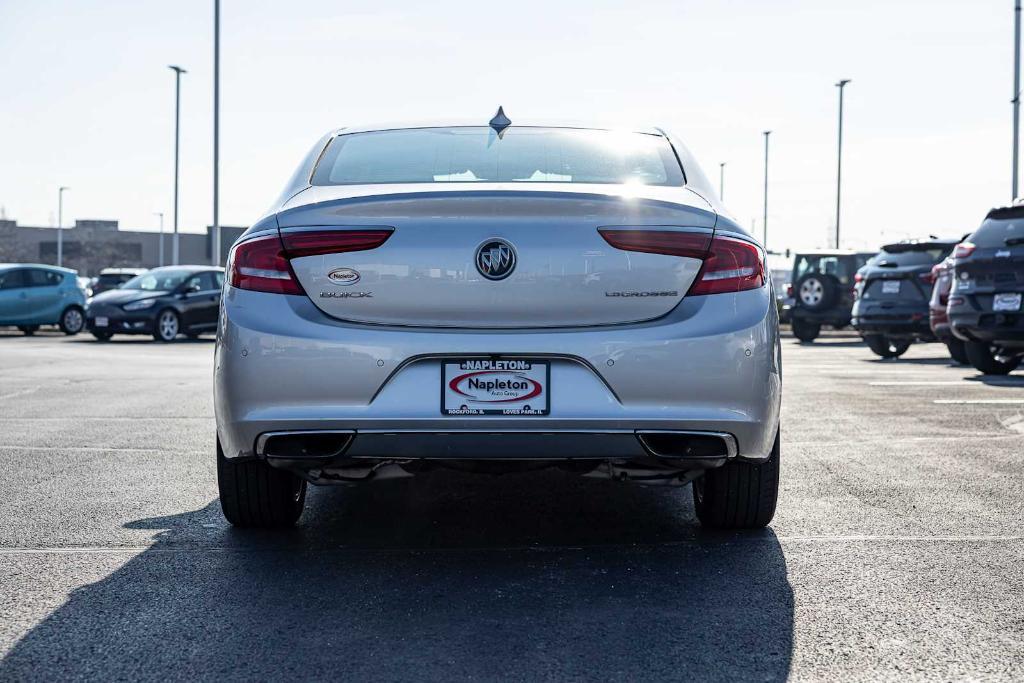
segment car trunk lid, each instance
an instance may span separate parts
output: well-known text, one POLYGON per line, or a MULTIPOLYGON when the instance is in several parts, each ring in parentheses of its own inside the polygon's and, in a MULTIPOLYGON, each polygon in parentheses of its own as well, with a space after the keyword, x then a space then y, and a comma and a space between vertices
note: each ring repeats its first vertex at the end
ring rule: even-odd
POLYGON ((666 314, 680 302, 701 269, 702 259, 618 250, 602 238, 599 228, 635 229, 641 227, 706 233, 709 239, 717 218, 706 201, 685 188, 584 186, 567 191, 564 185, 516 186, 474 183, 472 191, 460 186, 352 186, 312 187, 289 202, 277 217, 287 249, 288 235, 301 231, 393 229, 391 236, 376 249, 291 258, 293 272, 312 301, 327 315, 354 322, 411 326, 501 328, 582 326, 627 323, 652 319, 666 314), (486 272, 491 262, 498 262, 495 274, 486 272))

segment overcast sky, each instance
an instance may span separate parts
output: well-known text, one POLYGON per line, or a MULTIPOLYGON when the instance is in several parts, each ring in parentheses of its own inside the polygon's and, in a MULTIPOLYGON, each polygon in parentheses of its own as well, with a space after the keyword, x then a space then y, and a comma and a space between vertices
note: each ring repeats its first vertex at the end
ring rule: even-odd
MULTIPOLYGON (((725 201, 743 224, 762 234, 763 130, 772 129, 769 192, 769 246, 827 247, 835 213, 837 80, 847 77, 842 228, 844 247, 875 247, 880 241, 928 234, 959 235, 977 225, 987 209, 1010 200, 1013 3, 1009 0, 898 0, 598 1, 347 2, 310 0, 222 0, 221 222, 246 226, 268 206, 311 144, 331 127, 412 118, 478 117, 485 124, 500 103, 511 117, 596 119, 659 125, 679 133, 717 184, 719 162, 726 162, 725 201)), ((171 225, 174 81, 167 64, 183 65, 180 227, 197 232, 212 221, 212 0, 114 1, 0 0, 0 204, 8 217, 26 225, 55 224, 58 186, 66 184, 65 225, 77 218, 117 218, 125 228, 155 228, 159 210, 171 225)))

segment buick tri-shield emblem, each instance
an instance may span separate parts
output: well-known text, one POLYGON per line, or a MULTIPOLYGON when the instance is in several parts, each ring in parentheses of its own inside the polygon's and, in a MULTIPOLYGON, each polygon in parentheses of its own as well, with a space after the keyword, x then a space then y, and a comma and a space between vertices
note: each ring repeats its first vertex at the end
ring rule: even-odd
POLYGON ((512 246, 503 240, 492 240, 485 243, 478 248, 476 256, 476 265, 479 272, 486 278, 492 280, 500 280, 509 276, 515 268, 516 262, 516 255, 512 246))

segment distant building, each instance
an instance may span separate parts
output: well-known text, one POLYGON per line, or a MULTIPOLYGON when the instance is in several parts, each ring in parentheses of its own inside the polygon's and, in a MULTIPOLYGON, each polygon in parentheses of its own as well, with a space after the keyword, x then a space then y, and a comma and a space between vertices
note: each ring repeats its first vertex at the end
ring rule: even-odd
MULTIPOLYGON (((81 276, 93 276, 105 267, 155 267, 160 265, 160 233, 124 230, 120 229, 116 220, 88 220, 76 220, 74 227, 65 227, 63 235, 63 266, 77 270, 81 276)), ((15 220, 0 220, 0 262, 25 262, 57 264, 57 229, 45 227, 19 226, 15 220)), ((179 263, 184 264, 210 264, 213 257, 212 227, 208 226, 205 233, 179 233, 179 263)), ((221 226, 221 238, 220 265, 224 265, 230 247, 245 229, 240 227, 221 226)), ((165 231, 163 235, 164 245, 164 265, 171 265, 173 232, 165 231)))

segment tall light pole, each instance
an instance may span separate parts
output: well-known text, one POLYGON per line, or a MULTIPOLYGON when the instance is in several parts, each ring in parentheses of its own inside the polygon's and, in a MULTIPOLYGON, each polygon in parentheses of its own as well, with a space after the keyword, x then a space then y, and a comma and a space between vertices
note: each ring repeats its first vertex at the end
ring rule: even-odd
POLYGON ((720 162, 720 200, 724 202, 724 169, 727 162, 720 162))
POLYGON ((213 145, 213 198, 212 259, 213 265, 220 265, 220 250, 221 246, 219 216, 219 77, 220 55, 220 0, 214 0, 214 80, 213 145))
POLYGON ((835 231, 835 248, 840 249, 840 222, 841 188, 842 150, 843 120, 843 100, 844 88, 852 80, 848 79, 842 79, 836 85, 839 90, 838 136, 837 173, 837 187, 836 208, 835 231))
POLYGON ((164 212, 154 212, 154 215, 159 216, 159 240, 158 251, 159 255, 158 260, 161 267, 164 265, 164 212))
POLYGON ((772 131, 768 130, 763 132, 764 137, 765 149, 764 180, 764 194, 763 217, 763 245, 766 252, 768 251, 767 238, 767 228, 768 224, 767 220, 768 214, 768 171, 769 149, 769 137, 772 131))
POLYGON ((58 194, 58 226, 57 249, 57 266, 62 268, 63 252, 63 221, 62 217, 63 197, 63 193, 71 188, 62 186, 60 186, 58 194))
POLYGON ((1012 160, 1012 192, 1011 201, 1018 197, 1019 121, 1020 97, 1020 57, 1021 35, 1021 0, 1016 0, 1014 12, 1015 21, 1014 42, 1014 81, 1012 102, 1013 106, 1013 137, 1012 160))
POLYGON ((180 79, 182 74, 187 73, 185 69, 172 65, 168 67, 175 72, 175 125, 174 162, 174 183, 173 218, 172 265, 179 265, 179 241, 178 237, 179 229, 178 213, 179 201, 179 151, 180 129, 180 79))

